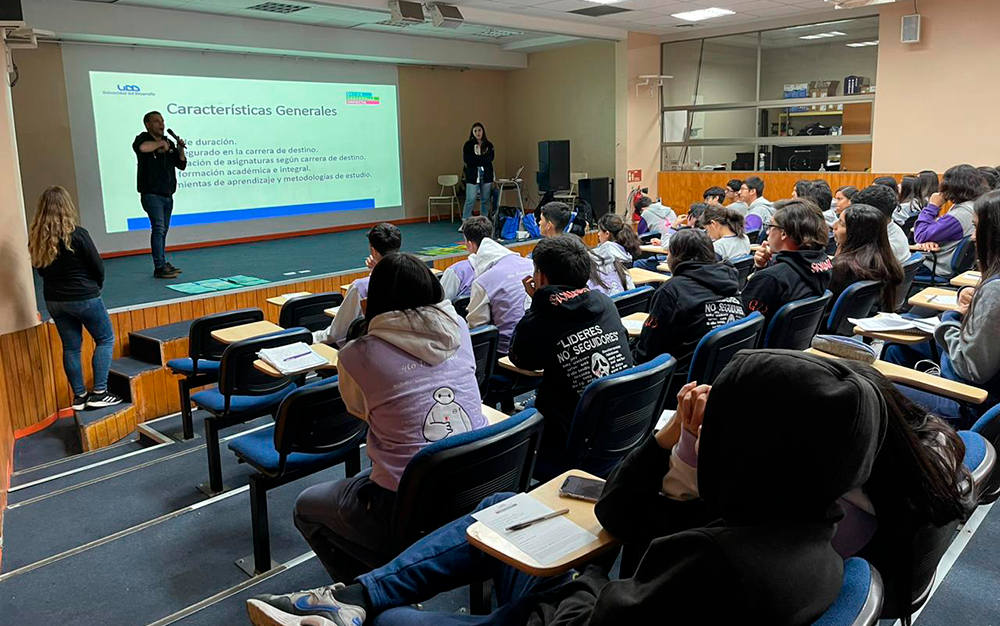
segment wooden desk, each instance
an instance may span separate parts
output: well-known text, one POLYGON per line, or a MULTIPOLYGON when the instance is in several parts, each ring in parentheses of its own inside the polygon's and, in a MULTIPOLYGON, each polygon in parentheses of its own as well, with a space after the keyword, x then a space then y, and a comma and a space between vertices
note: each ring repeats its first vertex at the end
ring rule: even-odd
POLYGON ((870 338, 903 345, 914 345, 926 342, 932 339, 932 335, 928 334, 924 334, 895 332, 886 332, 866 331, 859 327, 855 326, 853 330, 854 334, 870 338))
POLYGON ((630 337, 637 337, 641 334, 642 328, 649 316, 649 313, 635 313, 624 317, 622 320, 630 337), (626 322, 631 322, 627 324, 626 322))
MULTIPOLYGON (((321 366, 314 369, 337 369, 337 363, 338 351, 330 345, 318 343, 310 346, 315 353, 327 360, 327 365, 321 366)), ((276 378, 282 378, 286 376, 261 359, 256 359, 253 364, 255 369, 276 378)))
POLYGON ((289 300, 296 297, 308 295, 311 295, 311 292, 305 291, 297 292, 285 294, 266 299, 268 303, 281 307, 289 300))
POLYGON ((231 344, 243 340, 261 336, 283 330, 283 328, 273 323, 266 321, 259 321, 251 323, 215 330, 211 332, 211 336, 218 341, 225 344, 231 344))
POLYGON ((671 273, 672 271, 667 263, 661 263, 663 264, 659 264, 656 268, 658 272, 662 272, 671 273))
POLYGON ((555 510, 568 508, 569 512, 566 516, 569 520, 597 536, 597 540, 554 563, 543 566, 513 545, 497 533, 478 521, 468 527, 466 533, 470 544, 516 569, 534 576, 551 577, 565 572, 616 546, 618 542, 601 526, 594 512, 594 504, 576 499, 560 497, 557 492, 567 476, 580 476, 592 479, 596 477, 580 470, 571 470, 531 490, 528 495, 555 510))
POLYGON ((908 302, 912 306, 918 306, 928 308, 939 311, 952 311, 958 308, 958 304, 949 304, 930 301, 930 298, 942 296, 945 297, 957 297, 957 291, 934 287, 928 287, 911 297, 908 302))
POLYGON ((752 244, 750 245, 751 253, 755 253, 756 252, 762 248, 762 244, 752 244))
POLYGON ((443 273, 443 270, 438 269, 433 267, 429 267, 431 273, 435 275, 439 275, 443 273))
POLYGON ((978 285, 981 275, 979 271, 968 271, 964 273, 952 278, 950 282, 952 286, 961 287, 974 287, 978 285))
POLYGON ((505 356, 498 360, 498 365, 505 369, 523 375, 533 377, 540 377, 544 375, 544 371, 528 370, 519 368, 513 364, 509 357, 505 356))
POLYGON ((657 246, 648 244, 646 245, 641 245, 640 248, 641 252, 653 254, 667 255, 668 251, 661 246, 657 246))
POLYGON ((337 312, 338 312, 340 307, 338 306, 336 307, 329 308, 324 310, 324 314, 332 318, 336 317, 337 312))
POLYGON ((511 416, 485 404, 481 406, 481 411, 483 416, 489 425, 494 425, 507 419, 511 416))
POLYGON ((340 287, 340 291, 345 295, 347 294, 351 286, 351 284, 346 284, 348 285, 341 285, 340 287))
POLYGON ((628 270, 637 287, 648 284, 657 284, 668 281, 671 277, 659 273, 646 270, 639 268, 632 268, 628 270))
MULTIPOLYGON (((893 382, 957 400, 974 404, 981 404, 987 399, 987 392, 983 389, 931 375, 876 359, 872 366, 893 382)), ((836 356, 810 348, 805 351, 818 356, 836 359, 836 356)))

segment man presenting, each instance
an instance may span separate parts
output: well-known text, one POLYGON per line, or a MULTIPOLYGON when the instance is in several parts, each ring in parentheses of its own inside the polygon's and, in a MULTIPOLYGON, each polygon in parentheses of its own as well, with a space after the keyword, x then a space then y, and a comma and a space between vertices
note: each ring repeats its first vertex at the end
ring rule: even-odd
POLYGON ((177 185, 175 169, 184 170, 186 166, 185 142, 179 137, 177 146, 163 136, 165 125, 162 115, 155 110, 144 115, 143 120, 146 131, 136 136, 132 146, 137 158, 137 187, 143 209, 148 215, 151 226, 151 248, 154 265, 154 278, 174 278, 182 271, 165 260, 165 243, 173 206, 173 196, 177 185))

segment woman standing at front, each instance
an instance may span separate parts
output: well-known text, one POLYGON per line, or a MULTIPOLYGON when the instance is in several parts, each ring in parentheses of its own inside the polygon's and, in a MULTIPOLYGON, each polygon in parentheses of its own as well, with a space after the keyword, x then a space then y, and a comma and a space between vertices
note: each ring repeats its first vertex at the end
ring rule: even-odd
POLYGON ((495 156, 493 144, 488 140, 484 126, 477 121, 471 128, 469 140, 463 146, 463 157, 465 165, 466 189, 466 199, 463 212, 463 221, 472 216, 472 210, 478 195, 480 201, 480 215, 489 216, 490 212, 489 208, 494 177, 493 161, 495 156))
POLYGON ((115 405, 123 400, 107 391, 108 373, 113 354, 114 336, 113 326, 101 297, 104 274, 103 262, 87 230, 77 225, 77 212, 68 193, 62 186, 54 186, 47 189, 39 199, 29 234, 29 251, 33 265, 43 279, 44 295, 47 309, 56 325, 63 347, 63 365, 74 394, 72 408, 77 411, 115 405), (84 326, 96 342, 93 357, 93 388, 89 396, 85 384, 81 360, 82 332, 84 326))

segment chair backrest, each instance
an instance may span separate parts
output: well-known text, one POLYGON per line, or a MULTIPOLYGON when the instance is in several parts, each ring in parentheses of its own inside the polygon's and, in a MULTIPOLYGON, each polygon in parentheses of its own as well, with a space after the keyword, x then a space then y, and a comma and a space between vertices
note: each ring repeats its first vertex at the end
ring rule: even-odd
POLYGON ((470 296, 463 296, 457 298, 453 300, 453 305, 458 315, 465 319, 467 315, 469 305, 471 300, 470 296))
POLYGON ((794 301, 785 304, 775 313, 768 326, 762 347, 772 349, 804 350, 810 347, 813 336, 817 333, 825 311, 832 296, 832 292, 826 291, 823 295, 794 301))
POLYGON ((249 308, 203 316, 192 321, 189 331, 189 356, 196 364, 198 359, 220 360, 228 345, 215 340, 211 335, 211 331, 264 320, 264 315, 261 309, 255 308, 249 308))
POLYGON ((281 308, 278 325, 284 328, 304 327, 312 331, 318 331, 329 326, 331 318, 323 312, 327 309, 339 306, 343 301, 344 297, 340 293, 329 292, 300 296, 287 300, 281 308))
POLYGON ((761 233, 767 231, 758 230, 754 231, 750 231, 746 233, 747 236, 751 244, 756 244, 761 243, 760 241, 761 233))
POLYGON ((827 323, 827 328, 830 333, 848 336, 854 336, 853 325, 848 318, 865 318, 876 308, 881 294, 882 284, 877 281, 858 281, 847 287, 839 296, 830 313, 827 323))
POLYGON ((486 398, 490 382, 497 360, 497 349, 499 338, 499 329, 492 325, 484 325, 471 330, 470 334, 476 365, 476 377, 481 397, 486 398))
POLYGON ((985 495, 995 470, 997 455, 995 448, 987 439, 980 434, 972 431, 959 431, 959 435, 965 445, 965 456, 962 462, 972 475, 974 492, 977 501, 981 501, 981 496, 985 495))
POLYGON ((365 436, 367 429, 365 422, 348 413, 341 397, 337 376, 314 383, 295 390, 283 399, 276 414, 274 432, 274 445, 279 454, 278 476, 283 473, 288 454, 297 453, 323 454, 347 446, 359 444, 365 436))
POLYGON ((662 412, 677 360, 666 353, 644 364, 593 381, 585 388, 577 405, 567 442, 565 458, 569 466, 564 469, 578 468, 601 477, 607 477, 612 470, 629 452, 649 435, 662 412))
MULTIPOLYGON (((997 404, 979 418, 971 428, 971 431, 978 433, 993 445, 994 449, 1000 448, 1000 404, 997 404)), ((990 478, 984 487, 980 492, 979 497, 980 502, 987 503, 996 501, 1000 495, 1000 470, 994 469, 990 478)))
POLYGON ((345 339, 345 343, 352 341, 362 336, 366 331, 366 321, 363 315, 354 319, 349 326, 345 339))
POLYGON ((532 474, 543 427, 543 417, 534 409, 527 409, 501 422, 473 431, 451 436, 422 448, 406 465, 397 492, 392 522, 392 533, 400 548, 407 546, 422 536, 472 511, 482 499, 494 493, 506 491, 517 492, 526 491, 532 474))
POLYGON ((838 247, 838 245, 833 235, 831 234, 828 239, 828 243, 826 249, 827 254, 831 256, 835 255, 838 247))
POLYGON ((976 258, 976 247, 971 237, 965 237, 959 243, 952 256, 951 263, 951 272, 954 277, 973 268, 976 258))
POLYGON ((902 266, 904 274, 903 280, 897 289, 896 300, 896 309, 899 310, 906 302, 909 292, 913 285, 916 274, 923 265, 924 255, 919 252, 914 252, 911 256, 902 266))
POLYGON ((853 556, 844 562, 844 570, 841 590, 834 602, 822 616, 814 622, 812 626, 874 626, 878 621, 884 599, 884 590, 881 576, 866 560, 853 556))
POLYGON ((649 312, 652 298, 656 288, 649 285, 625 291, 611 297, 621 317, 636 313, 649 312))
POLYGON ((446 187, 451 187, 457 185, 459 182, 459 175, 449 174, 447 175, 439 175, 437 179, 439 185, 446 187))
POLYGON ((732 265, 736 268, 738 273, 739 287, 741 291, 745 288, 750 274, 754 265, 754 254, 749 254, 735 258, 731 260, 732 265))
POLYGON ((723 325, 707 333, 699 342, 694 351, 689 369, 688 382, 697 380, 699 384, 712 384, 714 380, 740 349, 754 349, 763 330, 765 318, 758 312, 754 312, 749 316, 723 325))
POLYGON ((266 395, 280 390, 292 382, 293 377, 273 377, 256 369, 253 365, 259 351, 268 348, 272 348, 299 342, 311 344, 313 335, 305 328, 293 328, 270 334, 237 342, 228 346, 221 358, 219 381, 219 390, 224 396, 241 395, 266 395))
POLYGON ((913 229, 917 220, 919 216, 919 213, 908 217, 901 226, 902 229, 906 235, 910 244, 915 244, 914 238, 913 229))

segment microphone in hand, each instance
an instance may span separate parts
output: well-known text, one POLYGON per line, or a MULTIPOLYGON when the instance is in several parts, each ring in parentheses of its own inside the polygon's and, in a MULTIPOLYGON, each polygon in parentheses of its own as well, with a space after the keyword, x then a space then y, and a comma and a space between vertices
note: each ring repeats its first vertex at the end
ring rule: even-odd
POLYGON ((179 137, 175 132, 168 128, 167 133, 176 141, 178 146, 182 148, 186 147, 186 142, 179 137))

